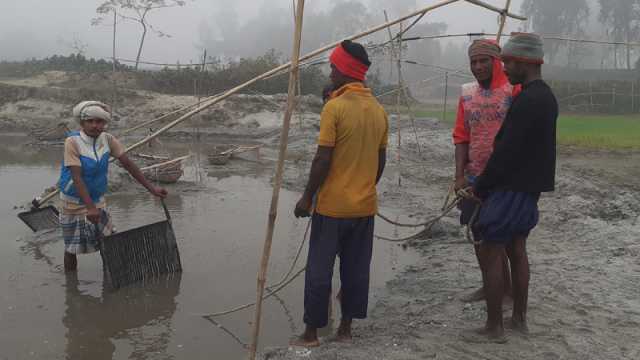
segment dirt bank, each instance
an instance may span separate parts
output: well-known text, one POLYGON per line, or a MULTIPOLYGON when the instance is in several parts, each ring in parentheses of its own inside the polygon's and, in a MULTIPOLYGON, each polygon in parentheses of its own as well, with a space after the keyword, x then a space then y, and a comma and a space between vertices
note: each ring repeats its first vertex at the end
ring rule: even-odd
MULTIPOLYGON (((0 131, 29 131, 49 128, 63 122, 75 127, 71 112, 72 107, 80 101, 90 99, 102 101, 108 104, 113 103, 113 91, 108 82, 103 82, 104 86, 96 88, 86 85, 73 87, 63 86, 64 73, 49 74, 26 79, 0 80, 0 131)), ((186 122, 184 126, 191 127, 195 126, 205 129, 225 128, 252 129, 276 126, 286 105, 286 95, 262 95, 253 93, 233 96, 203 111, 186 122)), ((196 104, 199 99, 193 96, 175 96, 139 90, 118 88, 115 111, 117 120, 110 124, 112 131, 117 132, 182 108, 196 104)), ((318 113, 321 107, 321 100, 316 96, 301 96, 298 101, 298 111, 305 113, 318 113)), ((176 118, 178 114, 165 120, 140 130, 140 134, 152 128, 157 128, 176 118)))

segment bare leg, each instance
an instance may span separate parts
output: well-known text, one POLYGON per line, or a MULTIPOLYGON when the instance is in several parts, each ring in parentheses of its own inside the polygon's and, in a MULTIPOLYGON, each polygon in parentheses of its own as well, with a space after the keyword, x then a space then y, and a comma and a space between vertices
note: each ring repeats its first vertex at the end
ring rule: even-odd
MULTIPOLYGON (((506 253, 503 256, 503 265, 504 287, 504 301, 511 302, 513 297, 511 275, 509 263, 509 259, 506 253)), ((483 286, 467 295, 462 297, 460 301, 467 302, 475 302, 482 301, 486 300, 484 286, 483 286)), ((482 278, 485 279, 486 275, 479 257, 479 245, 474 245, 475 251, 481 270, 483 274, 482 278)))
POLYGON ((485 326, 486 334, 489 338, 502 338, 504 334, 502 311, 502 303, 504 292, 504 286, 503 267, 504 263, 503 258, 505 250, 503 245, 492 244, 488 243, 483 243, 480 248, 481 258, 483 262, 486 275, 484 285, 486 293, 487 311, 487 321, 485 326))
MULTIPOLYGON (((464 302, 476 302, 485 300, 485 295, 484 286, 481 287, 469 294, 462 297, 460 300, 464 302)), ((478 263, 481 269, 483 282, 486 276, 483 269, 483 265, 480 256, 480 249, 479 245, 474 245, 474 249, 478 263)))
POLYGON ((290 345, 295 346, 308 347, 306 348, 317 347, 321 344, 320 343, 318 337, 317 329, 306 325, 305 332, 297 338, 291 341, 290 345))
POLYGON ((64 255, 64 268, 66 272, 70 272, 77 271, 77 258, 76 254, 65 252, 64 255))
POLYGON ((504 296, 505 300, 511 300, 513 297, 512 283, 511 276, 509 260, 508 254, 505 252, 503 255, 503 266, 504 288, 504 296))
POLYGON ((341 342, 351 342, 352 340, 351 325, 352 327, 352 319, 347 319, 343 318, 338 329, 336 336, 336 341, 341 342))
POLYGON ((528 290, 530 275, 528 257, 526 250, 526 237, 516 237, 512 243, 507 248, 507 253, 511 262, 511 267, 514 304, 512 318, 512 324, 513 328, 524 333, 528 332, 526 316, 528 299, 528 290))

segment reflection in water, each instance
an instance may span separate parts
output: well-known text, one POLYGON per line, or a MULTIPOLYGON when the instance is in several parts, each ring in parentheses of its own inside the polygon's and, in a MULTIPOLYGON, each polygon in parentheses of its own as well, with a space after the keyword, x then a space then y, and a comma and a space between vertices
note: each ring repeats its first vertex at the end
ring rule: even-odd
POLYGON ((203 318, 211 323, 215 326, 220 329, 231 338, 245 349, 249 350, 249 345, 240 339, 240 337, 230 330, 217 321, 209 317, 203 317, 203 318))
POLYGON ((41 260, 45 262, 53 269, 59 268, 55 263, 55 259, 45 251, 45 247, 52 244, 62 241, 59 228, 50 229, 31 235, 31 234, 24 238, 25 244, 20 247, 20 250, 25 254, 33 255, 34 260, 41 260))
POLYGON ((179 273, 161 277, 140 287, 131 286, 112 293, 103 287, 101 298, 85 294, 80 290, 80 283, 75 272, 66 275, 65 305, 66 309, 62 321, 67 331, 66 360, 85 359, 97 360, 112 359, 116 349, 113 339, 125 338, 132 343, 133 351, 130 355, 129 359, 158 359, 171 358, 167 351, 172 334, 171 320, 177 306, 175 298, 179 292, 181 277, 179 273), (153 331, 152 339, 145 338, 142 328, 149 325, 153 331))
POLYGON ((39 166, 48 166, 59 167, 62 160, 63 152, 63 147, 59 146, 42 148, 38 146, 26 145, 33 138, 26 136, 19 135, 0 135, 0 162, 4 166, 18 165, 39 166))
POLYGON ((266 290, 271 294, 272 294, 274 299, 282 306, 283 310, 283 312, 287 318, 289 325, 291 334, 292 333, 293 334, 297 333, 297 328, 295 320, 294 320, 291 312, 287 306, 285 301, 276 293, 271 290, 270 288, 266 287, 266 290))

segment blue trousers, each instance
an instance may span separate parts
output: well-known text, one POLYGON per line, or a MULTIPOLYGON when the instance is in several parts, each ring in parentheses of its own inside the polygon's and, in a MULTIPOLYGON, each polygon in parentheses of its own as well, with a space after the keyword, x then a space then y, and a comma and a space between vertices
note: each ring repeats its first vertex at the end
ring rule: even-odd
POLYGON ((340 276, 342 293, 341 308, 343 319, 361 319, 366 318, 368 305, 370 266, 372 255, 374 224, 374 217, 346 219, 335 218, 314 214, 313 216, 305 280, 304 303, 304 323, 312 327, 321 328, 328 325, 328 309, 331 293, 333 272, 336 255, 340 256, 340 276))

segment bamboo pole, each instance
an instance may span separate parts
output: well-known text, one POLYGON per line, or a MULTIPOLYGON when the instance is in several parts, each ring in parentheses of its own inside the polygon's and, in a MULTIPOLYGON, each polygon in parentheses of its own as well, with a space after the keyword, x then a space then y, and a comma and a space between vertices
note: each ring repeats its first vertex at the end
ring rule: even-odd
MULTIPOLYGON (((134 150, 146 144, 172 128, 185 121, 192 116, 209 107, 216 104, 237 93, 241 90, 282 71, 288 69, 291 65, 291 61, 271 70, 231 89, 220 95, 214 95, 204 100, 204 105, 188 112, 155 132, 144 139, 126 149, 127 152, 134 150)), ((361 33, 349 37, 344 40, 356 40, 390 27, 406 20, 454 3, 458 2, 462 0, 446 0, 441 2, 415 11, 409 14, 392 21, 374 27, 361 33)), ((298 59, 298 61, 304 61, 310 59, 339 45, 343 41, 341 40, 313 51, 298 59)), ((496 12, 501 13, 501 10, 482 1, 476 0, 464 0, 468 3, 496 12)), ((37 206, 40 206, 58 194, 59 190, 56 190, 48 195, 39 202, 37 202, 37 206)), ((526 18, 509 13, 505 14, 509 17, 521 20, 526 20, 526 18)), ((187 107, 180 110, 180 111, 188 109, 187 107)))
POLYGON ((507 15, 506 15, 509 11, 511 3, 511 0, 506 0, 506 5, 504 10, 500 15, 500 23, 496 38, 497 43, 500 44, 501 37, 505 26, 507 15))
MULTIPOLYGON (((396 118, 397 144, 396 160, 398 173, 398 186, 401 187, 402 183, 401 159, 402 143, 401 115, 401 91, 398 91, 396 97, 396 118)), ((403 85, 400 77, 402 44, 400 39, 397 43, 399 47, 396 53, 395 42, 390 27, 387 28, 389 37, 391 63, 393 63, 395 58, 397 63, 398 89, 403 85)), ((387 12, 385 9, 384 12, 385 22, 389 21, 387 12)), ((402 33, 402 28, 400 28, 400 33, 402 33)), ((391 72, 393 72, 393 68, 391 68, 391 72)))
POLYGON ((117 97, 117 91, 116 68, 116 38, 117 16, 117 11, 115 7, 114 9, 113 35, 112 44, 112 76, 113 86, 112 103, 110 109, 110 115, 112 119, 114 114, 116 105, 117 97))
POLYGON ((448 79, 449 73, 447 72, 445 72, 445 88, 444 95, 443 110, 443 114, 442 118, 443 124, 446 120, 447 103, 448 91, 448 79))
POLYGON ((147 171, 155 169, 164 166, 169 165, 180 162, 189 158, 192 155, 187 155, 181 157, 170 160, 160 163, 141 168, 139 169, 142 171, 147 171))
POLYGON ((249 353, 249 360, 255 360, 259 338, 261 321, 263 299, 272 244, 279 199, 280 189, 282 184, 284 171, 284 164, 287 149, 290 124, 295 104, 295 98, 301 43, 304 9, 305 0, 298 0, 296 8, 295 25, 295 30, 293 42, 289 80, 287 106, 281 133, 278 162, 277 165, 270 208, 268 218, 268 223, 260 267, 257 278, 257 288, 255 314, 253 326, 252 337, 249 353))
POLYGON ((635 81, 634 79, 631 83, 631 113, 634 113, 635 109, 635 81))
POLYGON ((588 84, 589 84, 589 88, 590 108, 590 112, 593 112, 594 103, 593 98, 593 92, 592 85, 592 81, 589 81, 588 84))
POLYGON ((147 126, 166 119, 171 116, 182 112, 189 109, 199 106, 199 103, 194 103, 182 108, 180 108, 151 120, 149 120, 133 127, 124 131, 120 135, 122 136, 130 134, 134 131, 147 126))

